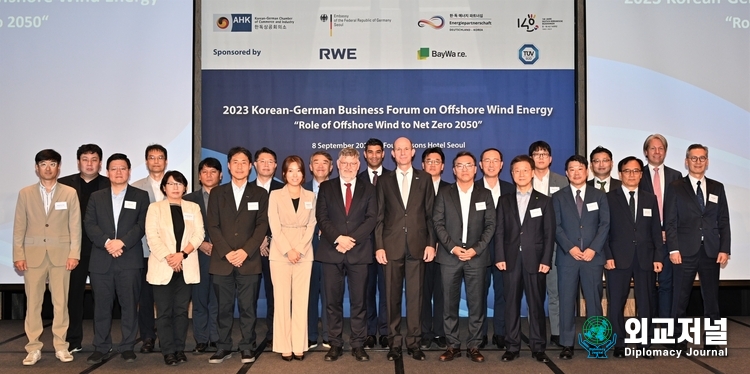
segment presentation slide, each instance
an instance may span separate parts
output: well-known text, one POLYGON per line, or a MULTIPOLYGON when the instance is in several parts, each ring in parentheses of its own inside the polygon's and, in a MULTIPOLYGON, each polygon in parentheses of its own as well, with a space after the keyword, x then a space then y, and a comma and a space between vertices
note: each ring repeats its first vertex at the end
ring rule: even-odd
POLYGON ((732 237, 731 258, 727 267, 720 272, 722 280, 750 280, 750 204, 745 200, 750 192, 750 58, 750 2, 746 0, 699 1, 692 0, 590 0, 586 2, 587 92, 587 143, 589 151, 599 145, 609 148, 613 153, 615 164, 624 157, 634 155, 646 161, 642 150, 644 140, 649 134, 660 133, 667 138, 669 146, 665 164, 686 175, 685 153, 689 144, 700 143, 709 147, 709 168, 705 176, 724 183, 729 205, 732 237))
POLYGON ((0 186, 0 284, 23 284, 23 277, 13 269, 12 234, 15 207, 19 189, 38 182, 34 169, 34 156, 40 150, 51 147, 62 154, 61 176, 77 173, 76 150, 81 144, 94 143, 102 147, 105 159, 113 153, 124 153, 132 160, 131 182, 146 176, 144 149, 151 143, 163 144, 168 150, 168 169, 178 169, 191 178, 192 161, 193 1, 182 0, 0 0, 0 122, 4 133, 0 140, 0 156, 4 161, 3 170, 6 180, 0 186))

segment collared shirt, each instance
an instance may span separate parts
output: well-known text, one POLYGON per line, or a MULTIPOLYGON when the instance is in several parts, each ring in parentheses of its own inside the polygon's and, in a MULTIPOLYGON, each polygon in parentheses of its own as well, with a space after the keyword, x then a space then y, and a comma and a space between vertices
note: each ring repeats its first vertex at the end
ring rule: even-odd
POLYGON ((205 207, 207 211, 208 208, 208 203, 210 195, 210 192, 205 189, 204 187, 201 187, 202 195, 204 203, 204 207, 205 207))
POLYGON ((358 178, 354 177, 351 181, 347 182, 342 179, 344 178, 339 178, 341 183, 340 187, 341 187, 342 196, 344 204, 344 207, 346 204, 346 188, 347 190, 346 184, 349 183, 351 184, 351 192, 353 197, 355 189, 356 183, 356 179, 358 178))
POLYGON ((575 199, 577 190, 580 190, 580 196, 583 202, 584 200, 585 202, 585 196, 587 184, 585 182, 581 188, 577 188, 570 184, 570 187, 572 191, 572 195, 575 202, 575 199))
POLYGON ((319 190, 320 183, 315 179, 313 177, 312 184, 312 190, 317 198, 319 190))
MULTIPOLYGON (((124 199, 128 186, 126 186, 120 193, 116 194, 113 192, 111 195, 114 220, 115 230, 117 230, 119 218, 124 203, 124 199)), ((117 237, 117 232, 115 232, 115 237, 117 237)))
POLYGON ((256 178, 256 185, 263 188, 269 193, 270 193, 271 181, 272 183, 273 178, 270 178, 267 182, 263 184, 261 183, 259 178, 256 178))
POLYGON ((533 184, 533 188, 539 192, 547 196, 550 195, 549 191, 550 171, 548 170, 546 175, 542 178, 538 178, 534 173, 532 180, 533 184))
POLYGON ((468 229, 469 215, 471 207, 471 197, 474 187, 473 182, 471 186, 467 191, 468 192, 463 192, 459 186, 457 185, 458 194, 461 207, 462 223, 462 243, 468 245, 467 241, 468 229))
POLYGON ((45 214, 49 214, 49 211, 52 200, 57 186, 57 181, 50 190, 50 192, 47 192, 46 188, 40 181, 39 185, 40 187, 40 191, 43 204, 45 208, 45 214))
POLYGON ((498 202, 499 198, 501 195, 500 183, 499 179, 494 187, 490 187, 486 179, 487 178, 481 178, 483 179, 484 187, 491 191, 495 207, 497 207, 498 202))
POLYGON ((707 198, 708 196, 706 186, 706 179, 704 175, 700 180, 693 177, 692 175, 688 174, 689 179, 694 193, 697 195, 697 182, 700 181, 701 183, 701 189, 703 194, 704 206, 707 204, 707 198))
POLYGON ((610 190, 612 178, 609 175, 607 178, 603 179, 599 179, 598 177, 594 177, 593 180, 593 184, 596 189, 601 189, 601 183, 599 182, 604 182, 604 188, 605 192, 609 192, 610 190))
POLYGON ((520 220, 521 224, 523 224, 525 216, 528 206, 530 199, 531 189, 525 193, 524 193, 517 189, 516 196, 520 220))
POLYGON ((395 170, 398 185, 401 195, 406 197, 403 202, 406 207, 408 203, 408 199, 411 183, 413 172, 413 167, 409 167, 409 169, 405 172, 400 169, 395 170), (407 191, 402 191, 404 178, 405 176, 407 179, 407 191))
POLYGON ((662 202, 664 198, 664 194, 667 186, 665 184, 665 167, 663 164, 659 166, 655 166, 648 164, 647 166, 649 171, 652 183, 652 187, 653 186, 654 176, 655 174, 654 169, 657 167, 659 168, 659 175, 661 190, 661 196, 662 202))
POLYGON ((367 170, 368 176, 371 184, 372 184, 374 175, 372 171, 376 171, 379 178, 383 175, 383 169, 382 164, 376 169, 372 169, 368 167, 367 170))
POLYGON ((433 183, 435 195, 437 195, 439 191, 438 191, 439 189, 441 180, 439 179, 435 180, 434 178, 432 181, 433 183))
POLYGON ((231 183, 236 206, 236 208, 239 212, 240 204, 240 202, 244 193, 247 183, 243 183, 241 187, 238 187, 233 181, 229 183, 231 183))
POLYGON ((160 201, 164 199, 165 197, 161 190, 161 181, 157 181, 151 178, 150 174, 147 179, 152 189, 155 200, 156 201, 160 201))
MULTIPOLYGON (((626 200, 626 202, 629 207, 630 199, 630 190, 626 187, 624 185, 621 187, 624 193, 626 200)), ((635 202, 635 210, 637 213, 638 209, 638 189, 637 186, 635 190, 633 190, 635 193, 633 197, 635 202)))

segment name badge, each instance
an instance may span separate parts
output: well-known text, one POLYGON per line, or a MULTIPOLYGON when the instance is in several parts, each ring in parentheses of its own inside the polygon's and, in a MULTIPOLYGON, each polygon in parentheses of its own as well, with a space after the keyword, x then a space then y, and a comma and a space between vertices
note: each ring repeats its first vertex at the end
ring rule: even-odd
POLYGON ((552 194, 557 192, 561 189, 558 187, 552 186, 548 189, 550 190, 550 194, 552 194))
POLYGON ((249 211, 256 211, 259 209, 259 205, 258 202, 248 202, 248 203, 247 207, 249 211))
POLYGON ((304 203, 305 209, 309 210, 313 209, 313 205, 312 202, 308 201, 307 201, 304 203))
POLYGON ((136 202, 134 201, 126 201, 128 200, 124 201, 124 208, 127 209, 136 209, 136 202))
POLYGON ((709 194, 708 199, 708 201, 714 203, 718 203, 718 196, 714 194, 709 194))
POLYGON ((646 217, 652 217, 652 211, 653 210, 644 208, 643 211, 643 216, 646 217))
POLYGON ((187 214, 184 214, 184 220, 188 220, 190 221, 194 220, 194 215, 189 213, 185 213, 187 214))
POLYGON ((67 210, 67 202, 63 202, 65 201, 61 202, 56 202, 54 207, 56 211, 57 210, 67 210))
POLYGON ((586 204, 587 210, 587 211, 592 212, 590 211, 595 211, 599 209, 598 204, 597 202, 594 202, 586 204))
POLYGON ((477 202, 476 205, 476 210, 478 211, 482 211, 486 210, 486 203, 484 202, 477 202))
POLYGON ((538 217, 542 216, 542 212, 541 208, 536 208, 529 211, 531 219, 532 218, 538 217))

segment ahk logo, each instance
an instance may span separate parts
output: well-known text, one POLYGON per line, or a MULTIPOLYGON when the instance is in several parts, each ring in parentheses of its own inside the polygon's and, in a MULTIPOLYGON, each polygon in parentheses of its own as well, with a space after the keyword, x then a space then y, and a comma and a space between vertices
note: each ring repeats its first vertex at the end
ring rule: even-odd
POLYGON ((252 14, 214 14, 214 22, 213 31, 218 32, 252 32, 252 14))

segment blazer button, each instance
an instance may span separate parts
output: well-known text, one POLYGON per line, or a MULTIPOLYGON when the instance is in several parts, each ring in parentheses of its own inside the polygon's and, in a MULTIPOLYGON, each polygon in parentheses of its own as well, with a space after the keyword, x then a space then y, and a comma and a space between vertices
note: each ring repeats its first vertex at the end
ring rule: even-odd
POLYGON ((43 242, 46 242, 46 239, 43 239, 43 242))
POLYGON ((583 226, 578 227, 582 229, 583 229, 583 226))
POLYGON ((49 227, 49 224, 45 224, 45 227, 49 227))
POLYGON ((236 236, 238 236, 238 233, 233 234, 236 236))
POLYGON ((523 231, 521 231, 520 233, 522 236, 523 232, 523 231))

